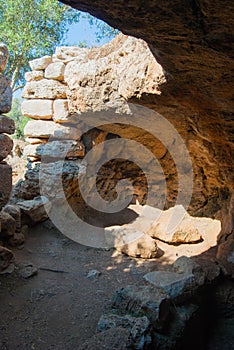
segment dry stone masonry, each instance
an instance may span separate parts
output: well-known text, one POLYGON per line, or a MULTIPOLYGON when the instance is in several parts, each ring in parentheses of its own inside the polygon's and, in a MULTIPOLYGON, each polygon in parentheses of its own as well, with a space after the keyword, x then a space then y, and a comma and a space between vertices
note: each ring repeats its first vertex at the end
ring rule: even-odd
MULTIPOLYGON (((14 253, 8 248, 16 246, 21 246, 24 242, 25 238, 25 234, 27 234, 28 226, 23 223, 25 223, 22 214, 26 208, 21 209, 20 205, 9 204, 9 200, 12 190, 12 167, 6 162, 6 158, 10 155, 13 149, 13 141, 10 135, 13 135, 15 131, 15 125, 13 120, 3 114, 9 112, 11 108, 12 98, 12 90, 10 86, 10 80, 3 75, 7 64, 9 53, 6 45, 2 43, 0 45, 0 273, 9 273, 14 271, 14 253)), ((37 210, 37 217, 41 215, 41 212, 37 210)))
POLYGON ((12 172, 11 168, 4 160, 12 150, 13 146, 13 141, 8 135, 14 134, 15 128, 14 121, 1 114, 11 111, 12 92, 9 79, 3 75, 8 61, 9 53, 6 45, 0 42, 0 271, 5 270, 13 259, 13 253, 8 249, 3 246, 3 240, 13 240, 16 228, 16 222, 14 218, 5 211, 1 211, 1 210, 8 200, 12 189, 12 172))
MULTIPOLYGON (((22 113, 31 119, 24 129, 29 145, 25 147, 24 154, 28 157, 29 165, 24 181, 20 181, 16 186, 13 199, 25 211, 28 206, 34 214, 33 204, 38 203, 41 190, 48 200, 46 206, 50 208, 50 203, 64 201, 63 189, 67 200, 79 217, 92 223, 98 222, 98 213, 90 209, 80 194, 77 178, 79 173, 85 171, 87 178, 92 171, 81 161, 93 147, 106 141, 126 137, 132 138, 151 150, 152 154, 147 161, 151 163, 153 156, 160 160, 164 170, 169 193, 166 202, 168 208, 174 204, 173 199, 177 192, 176 184, 177 180, 174 163, 165 145, 144 130, 144 124, 147 123, 146 116, 142 114, 142 129, 131 126, 101 125, 84 133, 91 114, 97 119, 110 111, 115 115, 117 121, 120 114, 131 119, 132 107, 128 102, 135 98, 140 101, 145 94, 160 95, 162 86, 166 83, 165 73, 157 62, 144 41, 120 34, 110 43, 100 48, 91 49, 72 47, 59 47, 52 57, 46 56, 30 62, 31 72, 26 73, 26 84, 23 93, 22 113), (63 188, 60 188, 61 164, 63 164, 63 188), (43 173, 39 172, 43 160, 43 173)), ((162 179, 157 173, 153 173, 151 184, 147 184, 143 171, 131 161, 124 162, 117 158, 103 165, 97 175, 96 185, 101 196, 107 200, 115 200, 116 192, 115 188, 119 180, 126 178, 132 182, 134 190, 133 199, 144 206, 131 206, 136 218, 132 223, 121 226, 112 226, 109 222, 105 230, 106 235, 116 249, 130 256, 146 258, 154 258, 159 256, 160 246, 187 244, 199 244, 202 252, 216 245, 217 237, 222 229, 219 220, 193 218, 180 205, 163 212, 145 205, 148 191, 152 192, 156 199, 162 179), (183 219, 175 231, 166 231, 171 216, 182 210, 183 219), (127 238, 134 234, 139 236, 131 243, 126 243, 127 238), (160 221, 155 220, 160 215, 160 221)), ((95 163, 98 158, 108 155, 109 149, 101 146, 99 152, 89 163, 95 163)), ((93 188, 88 182, 87 194, 92 196, 93 188)), ((198 253, 197 248, 191 249, 190 254, 198 253)), ((118 148, 114 155, 118 158, 118 148)), ((42 215, 42 221, 47 217, 42 215)))

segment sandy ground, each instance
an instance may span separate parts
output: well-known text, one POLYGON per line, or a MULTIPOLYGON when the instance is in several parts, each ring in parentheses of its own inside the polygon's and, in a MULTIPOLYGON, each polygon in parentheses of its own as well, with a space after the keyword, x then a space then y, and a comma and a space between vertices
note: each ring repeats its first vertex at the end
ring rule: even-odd
POLYGON ((30 349, 47 350, 53 349, 60 350, 74 350, 85 340, 92 336, 96 329, 97 323, 100 317, 110 306, 110 301, 114 292, 117 288, 133 283, 144 284, 143 275, 149 271, 160 268, 161 262, 154 260, 148 261, 140 259, 133 259, 117 253, 113 250, 108 251, 86 247, 69 240, 55 229, 48 229, 43 224, 32 229, 22 250, 15 249, 17 264, 30 262, 38 268, 38 274, 26 280, 17 275, 17 269, 14 274, 0 276, 0 350, 30 349), (88 272, 94 269, 102 273, 96 278, 87 278, 88 272), (50 269, 58 272, 43 270, 50 269))
MULTIPOLYGON (((131 258, 123 255, 113 250, 105 250, 90 248, 71 241, 46 222, 31 229, 23 249, 14 249, 17 265, 30 262, 38 268, 38 274, 28 279, 22 279, 17 268, 13 274, 0 276, 0 350, 13 350, 17 349, 24 350, 34 349, 39 350, 74 350, 87 339, 91 337, 96 330, 97 323, 101 315, 110 310, 111 299, 116 289, 131 284, 145 284, 143 277, 147 272, 154 270, 164 270, 170 268, 172 260, 178 256, 174 248, 159 259, 149 260, 131 258), (98 270, 100 275, 93 278, 87 278, 88 273, 92 270, 98 270)), ((191 245, 185 245, 184 250, 191 249, 191 245)), ((216 341, 212 348, 219 349, 216 341)))

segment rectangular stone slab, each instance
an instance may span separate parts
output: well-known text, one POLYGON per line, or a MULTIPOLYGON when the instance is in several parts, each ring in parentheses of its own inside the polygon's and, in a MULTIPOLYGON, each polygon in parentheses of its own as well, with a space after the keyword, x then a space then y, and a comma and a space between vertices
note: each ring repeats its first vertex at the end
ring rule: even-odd
POLYGON ((40 99, 35 99, 31 100, 25 100, 22 102, 21 109, 23 115, 29 117, 33 119, 43 119, 48 120, 52 119, 53 111, 53 102, 52 100, 40 99))
POLYGON ((55 139, 61 139, 80 140, 82 134, 80 130, 78 128, 67 126, 60 125, 55 123, 51 121, 33 120, 28 122, 24 130, 25 136, 33 138, 43 138, 47 139, 51 137, 55 139))
POLYGON ((24 88, 22 93, 22 97, 28 99, 48 99, 67 98, 66 94, 67 86, 63 84, 58 81, 46 79, 43 79, 39 81, 33 81, 27 82, 24 88))

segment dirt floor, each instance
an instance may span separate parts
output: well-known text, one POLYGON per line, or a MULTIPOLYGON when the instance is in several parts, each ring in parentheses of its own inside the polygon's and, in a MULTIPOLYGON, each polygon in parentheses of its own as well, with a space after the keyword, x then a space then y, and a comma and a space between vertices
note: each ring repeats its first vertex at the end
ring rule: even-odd
POLYGON ((48 350, 52 349, 61 350, 74 350, 85 340, 92 336, 96 329, 99 318, 108 309, 113 294, 117 288, 133 283, 139 283, 144 284, 143 275, 149 271, 156 268, 160 265, 158 261, 147 261, 139 259, 133 259, 117 253, 113 250, 108 251, 86 247, 71 241, 61 234, 55 228, 50 229, 41 224, 31 230, 27 238, 24 248, 14 250, 16 257, 17 264, 31 262, 38 270, 38 274, 28 279, 21 278, 16 270, 13 274, 0 276, 0 350, 11 350, 18 349, 22 350, 35 349, 48 350), (91 270, 98 270, 101 274, 96 277, 90 278, 86 277, 91 270), (49 272, 45 269, 55 270, 49 272))
MULTIPOLYGON (((13 350, 17 349, 24 350, 34 349, 39 350, 74 350, 87 339, 93 335, 96 329, 98 320, 102 314, 110 310, 111 298, 117 288, 132 284, 144 284, 143 276, 147 272, 158 269, 168 269, 170 265, 165 257, 149 261, 141 259, 130 258, 111 250, 94 249, 80 245, 70 240, 61 234, 47 222, 39 225, 31 229, 23 249, 14 249, 17 265, 31 262, 38 270, 38 274, 27 279, 22 278, 19 266, 12 274, 0 276, 0 350, 13 350), (93 270, 100 271, 99 276, 88 278, 88 273, 93 270)), ((218 340, 225 336, 225 332, 214 342, 215 329, 208 349, 222 350, 222 345, 218 340)))

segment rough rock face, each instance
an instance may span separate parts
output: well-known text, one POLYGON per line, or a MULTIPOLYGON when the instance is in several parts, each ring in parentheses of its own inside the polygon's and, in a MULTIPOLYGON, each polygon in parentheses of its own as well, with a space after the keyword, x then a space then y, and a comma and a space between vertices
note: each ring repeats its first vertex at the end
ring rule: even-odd
POLYGON ((15 130, 14 121, 7 117, 1 114, 4 113, 9 112, 11 108, 12 95, 12 91, 10 87, 10 83, 9 79, 2 74, 5 70, 9 55, 6 45, 0 42, 0 209, 6 204, 8 199, 10 195, 12 184, 11 173, 12 175, 11 167, 7 163, 3 161, 10 153, 13 147, 13 143, 9 136, 5 134, 13 134, 15 130))
POLYGON ((8 241, 15 237, 16 225, 16 220, 8 213, 3 211, 2 209, 9 199, 12 188, 12 168, 3 160, 11 153, 13 146, 13 140, 5 134, 13 134, 15 130, 14 121, 2 114, 10 111, 12 99, 12 92, 9 79, 3 75, 7 65, 9 54, 6 44, 0 43, 0 272, 8 267, 13 260, 14 255, 11 251, 4 247, 2 247, 3 241, 8 240, 8 241))
POLYGON ((109 3, 103 0, 98 0, 94 2, 87 0, 63 0, 63 2, 80 10, 87 11, 93 15, 102 19, 126 34, 142 38, 148 42, 153 53, 166 72, 167 83, 160 87, 161 95, 144 94, 137 102, 154 109, 172 122, 185 140, 193 159, 194 179, 194 193, 191 208, 191 212, 197 215, 214 216, 222 220, 222 241, 233 231, 234 221, 234 214, 230 210, 231 193, 233 189, 233 143, 232 88, 232 42, 232 22, 233 2, 229 0, 223 2, 207 0, 201 1, 185 1, 176 2, 171 0, 146 2, 115 0, 109 3))

